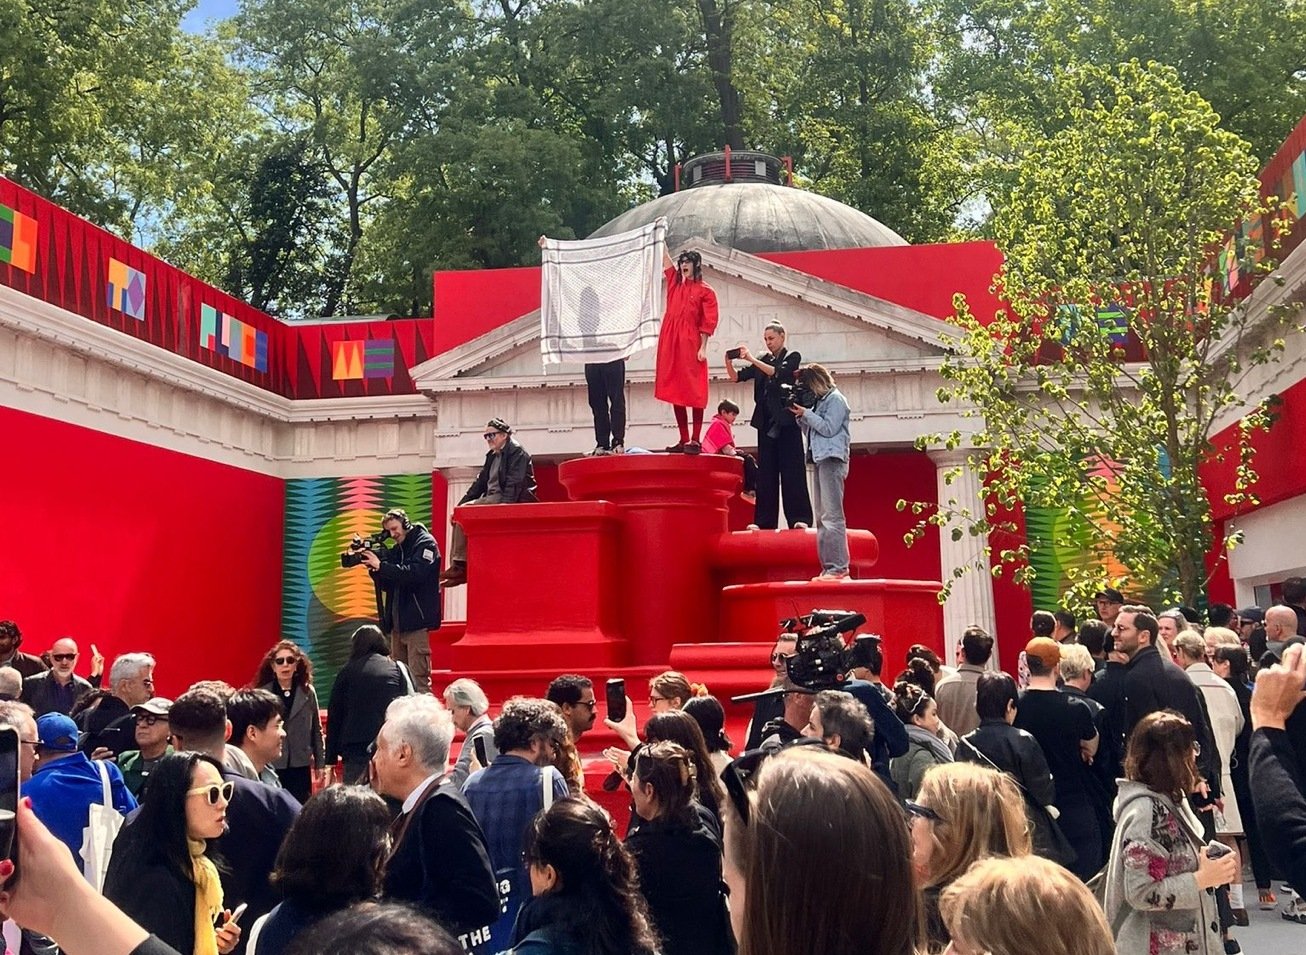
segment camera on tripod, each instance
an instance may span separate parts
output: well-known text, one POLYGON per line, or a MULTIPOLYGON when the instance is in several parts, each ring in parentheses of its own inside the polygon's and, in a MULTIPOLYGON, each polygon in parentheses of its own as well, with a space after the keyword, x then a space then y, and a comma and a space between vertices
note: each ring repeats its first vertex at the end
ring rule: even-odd
POLYGON ((349 545, 349 549, 340 555, 341 568, 348 568, 360 565, 364 560, 364 553, 369 551, 380 556, 390 535, 383 529, 365 538, 355 534, 349 545))
POLYGON ((847 679, 848 671, 865 664, 861 662, 868 652, 878 647, 881 637, 875 634, 858 635, 850 645, 845 643, 843 635, 867 623, 864 614, 843 610, 814 610, 805 616, 781 621, 782 633, 796 635, 796 652, 785 661, 788 678, 797 686, 813 691, 840 688, 847 679))

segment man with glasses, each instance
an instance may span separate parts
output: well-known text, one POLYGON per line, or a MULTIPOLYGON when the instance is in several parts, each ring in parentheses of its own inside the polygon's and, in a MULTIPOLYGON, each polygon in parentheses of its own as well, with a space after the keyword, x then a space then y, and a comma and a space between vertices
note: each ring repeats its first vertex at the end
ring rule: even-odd
POLYGON ((567 735, 567 726, 556 705, 543 699, 515 698, 508 701, 494 724, 495 743, 500 754, 490 766, 471 775, 463 791, 485 835, 502 903, 498 920, 491 927, 491 952, 511 948, 511 930, 520 907, 531 895, 530 877, 521 857, 525 831, 537 813, 570 794, 563 776, 552 764, 567 735))
MULTIPOLYGON (((537 501, 535 480, 531 456, 512 436, 513 430, 502 418, 495 418, 488 422, 483 438, 488 446, 485 462, 478 476, 459 502, 458 506, 471 505, 526 503, 537 501)), ((441 584, 446 587, 459 586, 467 582, 466 536, 455 520, 451 525, 449 566, 441 577, 441 584)))
POLYGON ((63 637, 54 643, 49 654, 52 666, 50 670, 25 679, 22 700, 32 706, 38 716, 50 712, 69 714, 78 700, 93 690, 93 685, 87 680, 75 674, 74 669, 79 657, 77 642, 68 637, 63 637))
POLYGON ((170 743, 169 711, 173 702, 166 698, 156 697, 131 709, 135 720, 135 738, 137 749, 125 751, 116 760, 128 788, 139 800, 150 774, 161 759, 174 751, 170 743))
POLYGON ((119 755, 135 745, 135 719, 130 708, 154 698, 153 674, 156 660, 149 653, 127 653, 116 658, 110 672, 111 696, 104 699, 93 709, 85 710, 79 717, 80 727, 85 733, 81 746, 82 751, 95 758, 119 755))
POLYGON ((108 772, 113 808, 124 815, 136 808, 137 802, 126 786, 117 765, 107 761, 92 762, 84 753, 78 751, 78 730, 71 718, 62 713, 49 713, 36 719, 37 764, 31 779, 23 789, 23 794, 31 798, 34 812, 54 835, 67 845, 81 867, 80 851, 91 805, 103 803, 103 787, 101 772, 108 772))
POLYGON ((597 702, 593 685, 589 678, 575 674, 563 674, 554 679, 549 685, 546 691, 546 699, 557 706, 570 730, 573 741, 579 741, 582 735, 593 728, 597 714, 597 702))

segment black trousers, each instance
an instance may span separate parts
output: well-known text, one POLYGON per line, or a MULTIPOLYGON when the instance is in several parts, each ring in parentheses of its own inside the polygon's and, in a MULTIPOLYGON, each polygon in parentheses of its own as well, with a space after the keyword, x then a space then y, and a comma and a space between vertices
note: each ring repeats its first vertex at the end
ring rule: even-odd
POLYGON ((759 429, 755 523, 762 529, 778 529, 780 503, 782 494, 786 520, 789 528, 800 522, 810 527, 813 523, 813 512, 806 477, 805 455, 801 430, 797 426, 779 427, 777 437, 768 437, 768 430, 759 429))
POLYGON ((586 363, 585 372, 589 405, 593 414, 596 447, 609 450, 619 445, 624 445, 624 433, 626 424, 625 373, 625 360, 617 360, 605 363, 586 363))

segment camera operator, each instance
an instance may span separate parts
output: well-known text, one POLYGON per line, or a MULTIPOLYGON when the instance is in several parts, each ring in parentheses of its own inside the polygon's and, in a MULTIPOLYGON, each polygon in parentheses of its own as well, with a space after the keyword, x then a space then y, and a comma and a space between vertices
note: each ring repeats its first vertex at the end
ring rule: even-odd
POLYGON ((849 578, 850 562, 844 506, 844 486, 849 471, 850 451, 849 409, 846 399, 838 390, 829 371, 819 364, 813 363, 802 367, 798 373, 798 385, 816 397, 815 406, 808 408, 794 401, 787 407, 809 438, 809 456, 814 464, 816 475, 817 547, 823 571, 815 580, 849 578))
POLYGON ((812 522, 812 508, 807 485, 802 435, 795 416, 787 411, 783 386, 793 387, 801 361, 800 353, 786 350, 786 332, 781 324, 774 322, 765 326, 763 338, 768 354, 755 358, 744 344, 727 353, 725 367, 728 378, 733 382, 754 381, 755 408, 750 423, 758 432, 758 469, 756 495, 755 522, 761 529, 777 529, 779 520, 780 498, 783 492, 785 516, 789 527, 810 526, 812 522), (736 370, 734 360, 746 361, 749 366, 736 370))
POLYGON ((375 582, 380 628, 390 639, 392 658, 408 665, 417 693, 429 693, 431 686, 429 631, 441 626, 441 608, 439 579, 440 553, 437 543, 424 525, 410 522, 404 509, 392 509, 385 514, 382 527, 396 543, 379 554, 371 550, 362 551, 362 560, 369 570, 375 582))

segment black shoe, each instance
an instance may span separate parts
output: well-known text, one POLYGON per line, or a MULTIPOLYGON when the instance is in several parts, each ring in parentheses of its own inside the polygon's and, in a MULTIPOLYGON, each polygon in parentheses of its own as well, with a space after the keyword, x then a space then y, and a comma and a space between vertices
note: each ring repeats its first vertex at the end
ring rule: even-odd
POLYGON ((690 441, 683 446, 683 453, 690 455, 697 455, 701 453, 701 446, 700 442, 694 441, 690 441))
POLYGON ((663 450, 668 453, 684 453, 686 449, 686 444, 682 443, 678 443, 667 447, 663 450))

